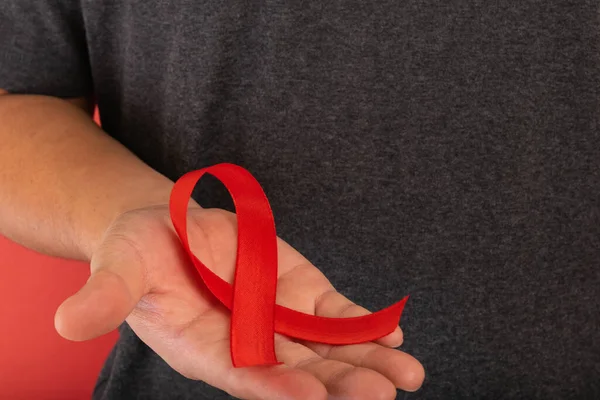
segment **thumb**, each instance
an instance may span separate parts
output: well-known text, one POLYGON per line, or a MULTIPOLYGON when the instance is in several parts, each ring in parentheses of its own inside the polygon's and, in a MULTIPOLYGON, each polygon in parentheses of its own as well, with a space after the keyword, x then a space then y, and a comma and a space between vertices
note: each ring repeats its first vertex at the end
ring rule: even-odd
POLYGON ((140 257, 131 256, 131 252, 123 251, 105 251, 99 249, 100 256, 92 258, 91 268, 92 274, 84 286, 76 293, 63 302, 56 312, 55 319, 55 328, 60 335, 67 339, 77 341, 89 340, 107 333, 117 328, 133 310, 138 302, 145 293, 145 286, 142 261, 140 257))

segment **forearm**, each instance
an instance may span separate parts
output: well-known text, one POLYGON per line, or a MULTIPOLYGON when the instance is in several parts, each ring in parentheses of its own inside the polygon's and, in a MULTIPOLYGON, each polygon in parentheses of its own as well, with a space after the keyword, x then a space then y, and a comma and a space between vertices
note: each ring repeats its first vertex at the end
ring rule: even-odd
POLYGON ((1 95, 0 103, 0 233, 21 244, 47 254, 86 260, 90 257, 106 229, 119 214, 132 209, 168 202, 172 182, 146 165, 123 146, 103 132, 84 111, 62 100, 41 96, 1 95))

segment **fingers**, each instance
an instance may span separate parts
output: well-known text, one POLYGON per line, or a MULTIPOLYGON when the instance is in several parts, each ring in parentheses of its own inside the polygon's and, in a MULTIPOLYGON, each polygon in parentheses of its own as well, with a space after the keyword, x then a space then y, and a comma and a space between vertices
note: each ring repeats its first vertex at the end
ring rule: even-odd
POLYGON ((55 328, 65 338, 78 341, 91 339, 112 331, 120 325, 131 312, 145 292, 145 282, 143 274, 143 262, 141 253, 137 252, 134 245, 122 237, 114 237, 104 243, 91 263, 92 274, 84 286, 75 294, 62 303, 55 316, 55 328))
MULTIPOLYGON (((315 299, 315 314, 319 316, 339 318, 348 318, 361 316, 371 314, 368 310, 355 304, 351 301, 341 294, 334 290, 329 290, 324 292, 315 299)), ((390 347, 397 347, 401 345, 403 341, 403 334, 399 326, 393 332, 377 340, 376 343, 390 347)))
POLYGON ((415 391, 419 389, 423 382, 425 374, 422 365, 413 357, 401 351, 390 349, 374 343, 367 343, 354 345, 340 346, 333 346, 312 343, 308 346, 319 355, 326 358, 343 362, 360 367, 370 369, 376 371, 384 376, 388 379, 398 388, 407 391, 415 391))
POLYGON ((321 381, 326 388, 331 398, 337 398, 350 400, 357 399, 372 399, 391 400, 396 398, 396 389, 391 381, 376 371, 355 366, 344 362, 323 358, 308 348, 299 343, 279 340, 276 345, 277 358, 288 365, 311 374, 321 381))
MULTIPOLYGON (((402 332, 399 327, 395 331, 375 342, 343 346, 336 346, 314 343, 304 343, 322 357, 343 362, 360 367, 376 371, 390 380, 396 387, 406 391, 415 391, 420 387, 424 379, 424 370, 421 364, 413 357, 403 352, 384 347, 382 346, 395 347, 401 345, 403 339, 402 332)), ((320 316, 341 318, 346 317, 353 317, 368 314, 368 310, 356 305, 338 292, 331 290, 323 293, 315 302, 315 313, 320 316)))
MULTIPOLYGON (((301 312, 323 316, 340 318, 345 317, 353 317, 371 314, 368 310, 355 304, 335 290, 324 274, 285 242, 280 240, 278 244, 279 268, 279 275, 277 293, 277 303, 301 312)), ((399 347, 403 341, 403 335, 401 330, 398 326, 394 331, 384 337, 377 340, 376 342, 389 347, 399 347)))

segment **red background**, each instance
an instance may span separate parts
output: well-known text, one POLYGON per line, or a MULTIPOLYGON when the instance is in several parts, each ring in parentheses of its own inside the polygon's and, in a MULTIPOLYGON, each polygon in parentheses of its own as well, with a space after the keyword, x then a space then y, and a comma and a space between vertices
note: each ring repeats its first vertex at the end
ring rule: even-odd
POLYGON ((0 237, 0 400, 72 400, 89 399, 97 376, 106 357, 117 337, 116 332, 89 342, 75 343, 61 338, 54 329, 54 313, 63 300, 79 289, 86 281, 89 275, 89 267, 82 263, 52 258, 40 255, 0 237))

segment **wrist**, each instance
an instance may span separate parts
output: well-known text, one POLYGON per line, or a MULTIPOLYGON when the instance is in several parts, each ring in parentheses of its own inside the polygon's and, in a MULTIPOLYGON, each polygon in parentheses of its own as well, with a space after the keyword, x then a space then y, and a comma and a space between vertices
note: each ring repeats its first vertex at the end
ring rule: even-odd
POLYGON ((136 210, 155 206, 168 205, 173 182, 160 175, 151 179, 147 179, 143 181, 137 181, 135 185, 128 185, 120 189, 114 188, 102 198, 96 200, 96 204, 104 205, 103 210, 89 205, 89 198, 87 206, 77 208, 86 213, 94 213, 94 218, 78 218, 82 223, 79 230, 77 248, 80 258, 86 261, 90 261, 93 254, 101 243, 106 232, 114 222, 124 214, 136 210))

